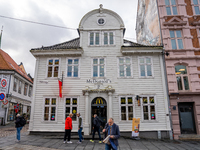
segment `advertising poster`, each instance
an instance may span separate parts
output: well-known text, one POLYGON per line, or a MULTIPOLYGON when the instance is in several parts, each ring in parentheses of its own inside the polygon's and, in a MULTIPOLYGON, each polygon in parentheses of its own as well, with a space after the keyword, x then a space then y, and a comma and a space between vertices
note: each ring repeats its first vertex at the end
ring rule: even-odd
POLYGON ((140 122, 140 118, 135 119, 137 118, 133 118, 132 123, 132 137, 139 137, 139 130, 140 122))

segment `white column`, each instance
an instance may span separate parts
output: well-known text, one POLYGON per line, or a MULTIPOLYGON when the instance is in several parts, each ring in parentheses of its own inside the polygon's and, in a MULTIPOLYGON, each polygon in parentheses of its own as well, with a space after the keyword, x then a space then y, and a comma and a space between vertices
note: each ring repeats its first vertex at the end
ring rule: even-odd
POLYGON ((112 114, 112 92, 108 92, 109 100, 109 108, 108 106, 109 110, 109 118, 112 117, 113 117, 112 114))
POLYGON ((84 131, 84 135, 89 135, 89 94, 87 91, 85 94, 85 120, 84 131))

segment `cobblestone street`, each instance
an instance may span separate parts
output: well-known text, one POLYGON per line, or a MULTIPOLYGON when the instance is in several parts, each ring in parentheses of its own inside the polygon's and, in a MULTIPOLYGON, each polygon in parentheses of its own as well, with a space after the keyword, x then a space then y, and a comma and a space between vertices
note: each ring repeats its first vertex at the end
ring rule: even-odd
MULTIPOLYGON (((27 124, 25 128, 23 128, 21 135, 21 141, 18 143, 16 143, 16 131, 14 127, 11 124, 7 126, 0 126, 0 131, 1 135, 0 140, 0 150, 54 150, 58 149, 75 150, 104 150, 105 145, 103 144, 99 144, 97 140, 93 143, 90 142, 89 139, 85 139, 81 144, 77 144, 78 139, 77 138, 72 136, 72 144, 63 144, 63 140, 61 136, 61 138, 50 137, 46 136, 33 135, 29 135, 27 129, 28 129, 28 125, 27 124)), ((119 140, 119 150, 200 150, 200 142, 196 141, 175 141, 163 140, 147 140, 143 139, 139 140, 138 141, 127 138, 121 137, 119 140)))

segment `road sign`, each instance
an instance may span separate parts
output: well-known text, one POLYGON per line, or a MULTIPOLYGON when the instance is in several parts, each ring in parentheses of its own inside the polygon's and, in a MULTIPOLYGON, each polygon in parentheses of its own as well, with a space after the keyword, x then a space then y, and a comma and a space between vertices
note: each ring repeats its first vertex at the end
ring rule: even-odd
POLYGON ((0 101, 3 101, 5 98, 5 94, 4 93, 0 93, 0 101))
POLYGON ((7 83, 7 82, 4 78, 1 82, 1 86, 4 87, 6 87, 7 83))
POLYGON ((6 100, 2 102, 5 106, 6 105, 8 104, 8 100, 6 100))

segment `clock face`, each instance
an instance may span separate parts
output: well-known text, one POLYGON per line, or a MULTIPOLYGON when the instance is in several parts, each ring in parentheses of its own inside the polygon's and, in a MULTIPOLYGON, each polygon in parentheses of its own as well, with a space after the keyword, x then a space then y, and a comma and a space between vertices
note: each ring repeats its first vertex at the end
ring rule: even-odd
POLYGON ((103 25, 105 22, 106 21, 102 18, 101 17, 98 21, 98 24, 103 25))

